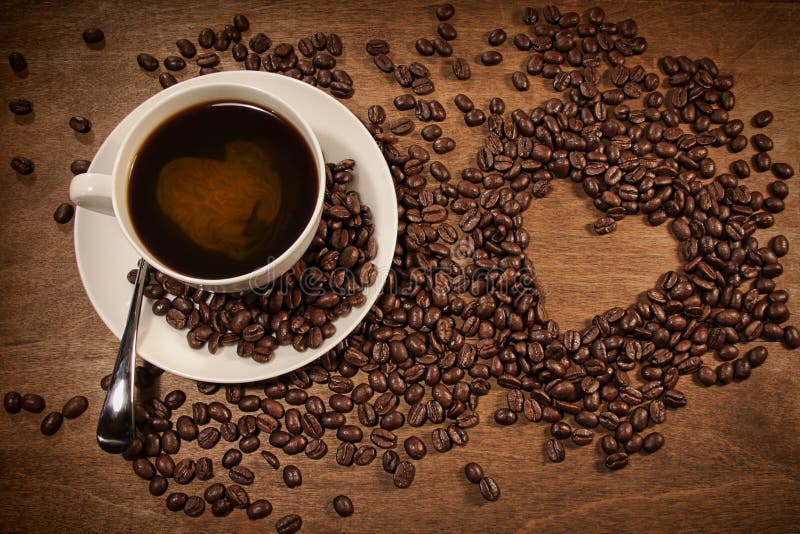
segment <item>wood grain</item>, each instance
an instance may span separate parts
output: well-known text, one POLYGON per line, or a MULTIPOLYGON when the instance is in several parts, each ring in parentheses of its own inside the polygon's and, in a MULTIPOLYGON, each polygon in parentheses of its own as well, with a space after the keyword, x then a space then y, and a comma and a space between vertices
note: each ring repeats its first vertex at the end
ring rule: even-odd
MULTIPOLYGON (((248 15, 253 30, 266 32, 275 42, 296 40, 319 30, 340 33, 346 48, 341 64, 356 80, 356 96, 346 105, 361 117, 369 104, 381 103, 397 118, 390 102, 400 89, 373 66, 362 45, 373 36, 389 39, 396 63, 420 60, 412 49, 415 38, 436 35, 432 2, 238 2, 236 8, 219 1, 203 6, 184 0, 157 2, 96 0, 58 3, 5 2, 0 22, 1 56, 20 49, 31 67, 24 78, 0 67, 1 101, 22 97, 34 101, 35 116, 18 120, 5 110, 0 115, 0 162, 19 154, 35 159, 36 173, 19 178, 3 162, 0 219, 0 391, 42 392, 53 410, 77 392, 90 398, 90 411, 47 439, 38 432, 41 416, 0 414, 0 530, 14 531, 270 530, 282 514, 302 513, 306 531, 669 531, 793 531, 800 519, 800 451, 796 434, 800 419, 797 355, 771 343, 769 360, 746 382, 706 390, 684 378, 689 406, 670 413, 662 430, 668 442, 658 455, 634 455, 628 469, 610 474, 601 466, 597 447, 567 448, 567 462, 553 466, 544 460, 545 425, 521 423, 503 430, 491 421, 491 412, 503 401, 496 391, 479 409, 483 423, 471 432, 468 446, 444 455, 432 453, 418 465, 416 481, 409 490, 396 490, 378 465, 345 469, 334 465, 331 452, 323 461, 280 457, 304 469, 303 487, 289 491, 257 454, 244 460, 260 477, 250 494, 267 497, 274 505, 273 516, 259 523, 248 522, 243 514, 196 520, 168 512, 121 459, 102 454, 92 436, 102 396, 97 382, 110 371, 117 342, 90 307, 76 269, 70 225, 58 228, 50 214, 67 197, 71 160, 91 157, 112 128, 134 107, 159 89, 155 77, 137 68, 134 56, 144 50, 162 58, 173 51, 176 38, 193 38, 206 26, 222 27, 237 11, 248 15), (501 500, 487 504, 461 474, 467 461, 479 461, 501 486, 501 500), (82 30, 99 25, 107 34, 104 48, 90 51, 80 38, 82 30), (352 497, 356 515, 343 520, 333 513, 331 499, 341 492, 352 497), (74 113, 91 117, 95 128, 87 137, 74 134, 66 124, 74 113)), ((755 112, 769 107, 778 118, 766 131, 775 141, 774 157, 798 167, 800 116, 800 59, 797 54, 800 9, 792 2, 656 2, 630 1, 603 2, 609 20, 635 18, 650 47, 640 63, 652 70, 661 54, 709 56, 736 78, 736 116, 748 121, 755 112)), ((633 302, 665 270, 679 267, 676 244, 665 227, 651 228, 636 216, 625 220, 613 235, 598 238, 586 229, 598 214, 575 186, 559 181, 549 197, 535 202, 524 217, 534 240, 529 251, 546 291, 546 307, 563 328, 581 327, 596 313, 633 302)), ((444 103, 450 115, 442 127, 459 141, 458 150, 442 159, 452 170, 471 164, 481 133, 466 129, 451 100, 460 91, 484 107, 491 96, 503 95, 509 108, 529 109, 553 95, 537 77, 528 93, 514 92, 509 74, 523 66, 525 54, 505 44, 505 62, 490 69, 473 63, 471 81, 455 81, 445 58, 423 58, 434 74, 437 90, 432 96, 444 103)), ((475 61, 490 30, 502 26, 511 35, 522 30, 522 2, 467 2, 457 3, 455 53, 475 61)), ((760 241, 783 232, 797 245, 800 223, 795 177, 787 203, 774 228, 758 232, 760 241)), ((780 285, 796 295, 800 281, 800 255, 794 248, 786 258, 780 285)), ((164 375, 156 387, 162 394, 178 386, 198 398, 192 382, 164 375)), ((764 189, 768 175, 748 179, 751 188, 764 189)), ((724 169, 731 156, 717 150, 717 169, 724 169)), ((587 8, 578 2, 563 2, 562 11, 587 8)), ((195 482, 187 491, 200 493, 204 486, 195 482)), ((180 454, 197 452, 191 443, 180 454)))

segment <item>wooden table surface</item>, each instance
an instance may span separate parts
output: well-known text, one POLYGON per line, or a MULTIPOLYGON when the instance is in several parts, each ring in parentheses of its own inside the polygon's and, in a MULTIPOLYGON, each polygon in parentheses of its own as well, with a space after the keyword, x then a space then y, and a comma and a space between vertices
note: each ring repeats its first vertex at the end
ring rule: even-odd
MULTIPOLYGON (((565 463, 549 464, 542 453, 548 425, 523 422, 504 429, 491 422, 491 412, 503 402, 496 389, 479 410, 483 423, 471 431, 469 445, 442 455, 432 451, 418 464, 416 480, 410 490, 396 490, 377 462, 367 467, 345 469, 334 464, 332 452, 319 463, 300 456, 290 460, 304 471, 303 487, 289 491, 257 454, 245 460, 260 477, 250 494, 268 497, 275 509, 270 519, 250 523, 240 511, 220 520, 207 512, 200 520, 169 512, 122 459, 102 453, 94 442, 94 429, 103 394, 97 383, 110 371, 118 342, 96 315, 83 290, 76 267, 71 223, 62 227, 52 222, 53 209, 68 198, 69 164, 75 158, 91 158, 109 132, 136 105, 159 90, 155 76, 139 70, 134 57, 143 50, 162 58, 173 52, 176 38, 195 39, 204 26, 219 28, 239 11, 249 16, 252 31, 264 31, 276 42, 293 42, 316 31, 335 31, 344 39, 345 53, 340 63, 355 78, 356 96, 345 104, 362 118, 369 104, 380 103, 396 118, 391 101, 400 88, 375 69, 363 46, 370 37, 388 38, 396 63, 419 60, 412 47, 416 37, 435 35, 434 2, 236 2, 139 2, 93 0, 78 2, 5 2, 0 23, 0 57, 20 49, 30 64, 28 76, 15 76, 5 64, 0 67, 0 100, 23 97, 34 101, 36 115, 18 120, 7 111, 0 112, 2 204, 0 211, 0 391, 40 392, 54 410, 75 393, 90 398, 89 412, 50 438, 39 433, 40 415, 0 413, 0 531, 273 530, 275 519, 291 512, 304 515, 304 531, 707 531, 796 530, 800 517, 800 392, 796 353, 770 342, 768 359, 746 382, 703 389, 686 377, 681 381, 690 403, 659 428, 668 441, 659 454, 633 456, 629 467, 616 473, 604 470, 597 447, 568 447, 565 463), (467 461, 479 461, 501 486, 502 499, 490 504, 462 476, 467 461), (332 512, 331 499, 341 492, 352 497, 357 513, 344 520, 332 512), (22 178, 9 169, 8 160, 19 153, 35 160, 36 174, 22 178), (105 30, 105 47, 92 51, 81 40, 81 31, 93 25, 105 30), (74 114, 89 116, 95 125, 90 135, 75 135, 66 124, 74 114)), ((800 8, 793 2, 683 2, 617 1, 603 3, 609 21, 635 17, 650 49, 636 61, 653 71, 661 54, 709 56, 736 79, 734 116, 748 121, 755 112, 768 107, 777 117, 766 131, 775 140, 774 159, 787 161, 799 170, 800 92, 800 8)), ((550 196, 533 204, 524 217, 533 239, 529 251, 545 288, 547 309, 563 328, 581 328, 593 315, 616 305, 628 306, 666 270, 679 267, 676 243, 665 226, 650 228, 641 217, 628 217, 611 236, 597 237, 586 228, 599 215, 577 188, 557 180, 550 196)), ((451 98, 464 91, 484 108, 491 96, 502 95, 510 108, 529 109, 553 95, 541 78, 532 78, 532 91, 517 94, 509 83, 510 73, 522 67, 526 54, 504 44, 505 62, 491 69, 475 64, 489 30, 503 26, 511 36, 525 28, 520 19, 524 2, 471 2, 456 3, 457 53, 472 60, 472 80, 454 81, 446 58, 422 58, 434 73, 437 97, 450 113, 443 128, 459 141, 459 148, 442 160, 456 170, 472 162, 482 133, 465 129, 451 98)), ((794 247, 786 258, 779 286, 791 291, 793 307, 800 283, 800 210, 794 177, 786 208, 772 229, 757 232, 762 243, 776 233, 786 233, 794 247)), ((192 381, 164 375, 156 388, 162 393, 178 387, 190 392, 183 414, 199 396, 192 381)), ((731 156, 724 150, 716 150, 717 169, 724 169, 731 156)), ((764 190, 767 175, 749 179, 751 188, 764 190)), ((589 7, 575 2, 563 2, 562 11, 589 7)), ((204 483, 194 482, 188 492, 202 493, 204 483)), ((191 443, 180 454, 197 451, 191 443)))

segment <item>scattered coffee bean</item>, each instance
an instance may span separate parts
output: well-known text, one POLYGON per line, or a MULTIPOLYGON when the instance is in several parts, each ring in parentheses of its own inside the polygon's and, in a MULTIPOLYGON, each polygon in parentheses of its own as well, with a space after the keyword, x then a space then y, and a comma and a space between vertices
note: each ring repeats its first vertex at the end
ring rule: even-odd
POLYGON ((101 29, 97 28, 89 28, 84 31, 82 35, 84 41, 88 44, 95 44, 103 41, 104 37, 104 33, 101 29))
POLYGON ((783 180, 787 180, 794 175, 794 170, 792 166, 786 163, 776 162, 771 165, 771 170, 774 175, 778 178, 783 180))
POLYGON ((33 413, 41 413, 44 409, 46 405, 44 398, 37 394, 29 393, 25 393, 21 398, 21 407, 26 411, 33 413))
POLYGON ((78 116, 74 116, 70 118, 69 123, 70 128, 79 133, 87 133, 91 131, 92 124, 90 120, 84 117, 78 116))
POLYGON ((85 412, 88 407, 88 400, 86 397, 78 395, 71 398, 67 401, 61 411, 62 415, 68 419, 74 419, 80 417, 85 412))
POLYGON ((33 161, 27 158, 18 156, 17 157, 13 157, 10 164, 12 169, 16 172, 21 175, 28 175, 34 172, 35 167, 33 161))
POLYGON ((471 76, 471 69, 467 60, 462 58, 458 58, 452 62, 452 69, 454 74, 457 79, 462 80, 468 80, 471 76))
POLYGON ((67 203, 61 203, 56 209, 53 215, 53 219, 59 224, 65 224, 69 222, 72 218, 74 214, 74 208, 71 204, 67 203))
POLYGON ((56 433, 60 428, 63 422, 63 417, 61 413, 57 412, 49 412, 42 421, 40 427, 42 434, 50 436, 56 433))
POLYGON ((472 483, 478 484, 483 480, 484 476, 484 472, 482 467, 478 464, 474 462, 469 462, 471 463, 466 464, 464 470, 466 478, 472 483))
POLYGON ((449 3, 445 3, 437 7, 435 11, 436 16, 439 20, 444 21, 448 20, 453 17, 455 13, 455 9, 453 5, 449 3))
POLYGON ((403 461, 398 463, 394 472, 393 481, 395 486, 402 489, 408 488, 413 482, 415 474, 415 468, 413 464, 407 461, 403 461))
POLYGON ((772 122, 773 118, 773 113, 768 110, 762 110, 754 115, 752 119, 752 123, 754 127, 761 128, 766 127, 772 122))
POLYGON ((9 102, 9 109, 13 114, 18 115, 25 115, 30 114, 33 110, 33 104, 29 100, 23 99, 14 99, 9 102))
POLYGON ((302 519, 300 515, 290 514, 278 519, 276 523, 276 530, 278 534, 293 534, 301 530, 302 526, 302 519))
POLYGON ((247 517, 252 520, 262 519, 269 516, 272 512, 272 505, 267 499, 260 499, 250 503, 247 509, 247 517))
POLYGON ((163 60, 164 67, 171 71, 178 71, 184 69, 186 66, 186 62, 182 57, 178 56, 168 56, 163 60))
POLYGON ((337 495, 333 500, 333 505, 334 509, 339 516, 343 517, 347 517, 351 516, 354 512, 354 508, 352 502, 350 498, 344 495, 337 495))
POLYGON ((147 71, 151 72, 156 70, 159 66, 159 62, 155 57, 150 54, 142 53, 137 56, 137 62, 141 68, 147 71))
POLYGON ((291 464, 284 467, 283 473, 282 477, 283 477, 284 482, 288 488, 294 488, 298 487, 302 485, 302 474, 299 468, 291 464))
POLYGON ((192 496, 187 498, 183 507, 183 510, 186 515, 190 517, 199 517, 204 513, 205 509, 205 503, 201 497, 197 496, 192 496))
POLYGON ((493 66, 498 64, 502 62, 503 58, 502 53, 492 50, 483 52, 480 56, 480 60, 483 65, 488 66, 493 66))
POLYGON ((27 70, 27 62, 23 54, 17 51, 12 51, 9 55, 9 64, 13 71, 18 73, 27 70))
POLYGON ((481 495, 488 501, 493 502, 498 500, 500 496, 500 490, 494 479, 491 477, 485 477, 480 480, 479 484, 481 495))

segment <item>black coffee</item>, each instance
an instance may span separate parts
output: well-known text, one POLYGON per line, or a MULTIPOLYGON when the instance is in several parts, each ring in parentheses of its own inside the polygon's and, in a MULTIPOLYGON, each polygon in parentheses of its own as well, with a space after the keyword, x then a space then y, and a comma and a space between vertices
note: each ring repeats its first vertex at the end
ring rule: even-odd
POLYGON ((135 159, 129 181, 129 207, 134 228, 140 240, 153 256, 172 269, 187 276, 209 279, 221 279, 244 274, 264 265, 281 254, 298 238, 311 216, 318 191, 317 170, 311 149, 298 130, 275 112, 248 103, 224 101, 205 103, 186 109, 163 123, 143 143, 135 159))

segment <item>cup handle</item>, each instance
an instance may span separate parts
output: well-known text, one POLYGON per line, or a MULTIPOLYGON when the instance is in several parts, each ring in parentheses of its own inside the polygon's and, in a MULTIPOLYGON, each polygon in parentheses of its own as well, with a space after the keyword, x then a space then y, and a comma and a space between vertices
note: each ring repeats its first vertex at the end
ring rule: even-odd
POLYGON ((113 181, 112 176, 104 174, 92 173, 86 173, 77 175, 72 179, 70 187, 70 198, 78 206, 100 213, 108 215, 115 216, 112 200, 112 187, 113 181))

